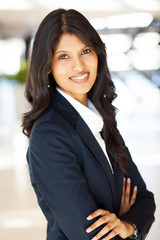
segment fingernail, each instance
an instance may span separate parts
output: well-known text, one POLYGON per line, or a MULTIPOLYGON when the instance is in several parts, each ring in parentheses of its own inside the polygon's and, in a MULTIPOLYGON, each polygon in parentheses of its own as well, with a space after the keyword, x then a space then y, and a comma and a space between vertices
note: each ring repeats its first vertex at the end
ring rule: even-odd
POLYGON ((129 184, 131 180, 129 179, 131 178, 127 178, 127 181, 129 184))
POLYGON ((90 214, 87 218, 87 220, 91 220, 92 218, 92 216, 90 214))
POLYGON ((91 228, 87 228, 86 231, 88 234, 92 229, 91 228))
POLYGON ((97 240, 97 237, 93 237, 92 240, 97 240))
POLYGON ((136 187, 135 185, 134 190, 137 190, 137 186, 136 187))

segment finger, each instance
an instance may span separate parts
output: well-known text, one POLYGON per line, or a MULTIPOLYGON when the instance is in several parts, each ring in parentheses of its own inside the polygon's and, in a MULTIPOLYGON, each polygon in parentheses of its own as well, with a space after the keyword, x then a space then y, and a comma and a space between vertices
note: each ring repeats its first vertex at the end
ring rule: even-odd
POLYGON ((97 232, 99 233, 95 235, 92 239, 93 240, 97 240, 102 237, 102 236, 106 234, 110 231, 114 229, 114 228, 120 224, 120 220, 116 217, 114 215, 114 217, 113 221, 111 221, 99 232, 97 232))
MULTIPOLYGON (((88 228, 86 230, 87 233, 90 233, 91 232, 103 224, 107 224, 105 223, 116 221, 114 220, 118 219, 114 213, 108 213, 106 214, 100 218, 95 222, 88 228)), ((110 224, 112 226, 113 224, 114 223, 110 224)))
POLYGON ((116 236, 120 233, 120 231, 119 227, 117 227, 113 229, 110 234, 109 234, 104 238, 101 240, 109 240, 116 236))
POLYGON ((126 182, 126 178, 124 176, 123 181, 123 189, 122 194, 126 193, 125 192, 126 182))
POLYGON ((107 224, 98 234, 94 236, 91 240, 97 240, 103 236, 111 230, 107 227, 107 224))
POLYGON ((86 232, 89 233, 91 232, 103 224, 107 222, 106 221, 103 217, 99 219, 86 229, 86 232))
POLYGON ((126 178, 124 176, 123 181, 123 187, 122 192, 121 205, 123 203, 124 199, 125 192, 126 182, 126 178))
POLYGON ((138 190, 136 185, 133 189, 133 191, 130 202, 130 206, 131 206, 135 203, 137 195, 137 190, 138 190))
POLYGON ((130 201, 130 195, 131 183, 131 179, 129 178, 127 178, 126 185, 125 194, 124 201, 127 203, 131 202, 130 201))
POLYGON ((90 220, 98 216, 102 216, 108 212, 108 211, 101 209, 99 209, 89 215, 87 218, 87 220, 90 220))

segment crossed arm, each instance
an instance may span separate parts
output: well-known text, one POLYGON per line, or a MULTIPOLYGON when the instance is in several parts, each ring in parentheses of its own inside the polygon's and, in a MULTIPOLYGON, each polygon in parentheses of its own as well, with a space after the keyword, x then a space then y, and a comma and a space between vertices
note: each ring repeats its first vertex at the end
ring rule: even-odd
MULTIPOLYGON (((91 239, 93 240, 97 240, 107 233, 110 232, 106 237, 101 240, 107 240, 111 239, 117 235, 118 235, 123 239, 124 239, 132 235, 134 231, 134 227, 129 223, 125 221, 119 219, 114 213, 110 213, 109 211, 101 209, 99 209, 87 216, 87 220, 90 220, 100 216, 102 216, 88 228, 86 230, 87 233, 89 233, 96 229, 98 227, 104 224, 106 225, 91 239)), ((131 195, 131 181, 129 177, 126 181, 126 178, 124 178, 123 187, 120 210, 119 212, 119 216, 123 215, 124 213, 128 212, 132 205, 135 203, 137 194, 137 186, 134 187, 131 195)))
MULTIPOLYGON (((30 172, 32 184, 36 192, 39 204, 47 219, 52 225, 53 215, 55 221, 66 237, 71 240, 77 239, 90 239, 94 237, 100 238, 111 239, 117 235, 125 238, 132 235, 133 231, 133 227, 126 219, 130 219, 140 228, 142 236, 147 233, 154 219, 153 215, 155 206, 154 206, 153 194, 147 191, 144 182, 132 160, 130 168, 133 176, 136 175, 134 179, 134 185, 138 186, 139 193, 137 197, 136 203, 132 209, 131 207, 135 203, 136 187, 132 194, 130 194, 130 182, 124 185, 121 206, 119 216, 117 216, 107 211, 98 209, 95 201, 90 192, 85 178, 82 173, 77 157, 76 151, 75 138, 72 139, 69 133, 65 128, 61 130, 56 124, 48 123, 39 124, 35 131, 30 139, 30 147, 27 156, 30 172), (91 230, 89 235, 85 230, 89 227, 91 230), (91 221, 86 219, 91 214, 91 221), (99 216, 99 218, 95 220, 95 216, 99 216), (46 135, 46 125, 48 130, 46 135), (109 232, 109 235, 103 236, 109 232), (98 226, 101 226, 99 231, 98 226), (148 211, 145 211, 146 207, 148 211)), ((90 166, 88 162, 86 162, 86 166, 90 166)), ((59 119, 55 120, 60 124, 59 123, 59 119)))

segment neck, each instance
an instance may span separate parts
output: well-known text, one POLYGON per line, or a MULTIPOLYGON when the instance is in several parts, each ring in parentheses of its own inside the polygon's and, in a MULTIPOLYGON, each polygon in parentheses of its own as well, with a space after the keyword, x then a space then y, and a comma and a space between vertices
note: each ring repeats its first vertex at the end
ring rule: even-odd
POLYGON ((87 106, 87 94, 84 98, 84 95, 83 97, 79 96, 75 96, 75 98, 73 95, 73 98, 85 106, 87 106))
POLYGON ((70 96, 85 106, 87 106, 87 93, 85 94, 75 94, 68 92, 70 91, 65 91, 65 90, 59 87, 58 86, 59 90, 60 90, 66 94, 70 96))

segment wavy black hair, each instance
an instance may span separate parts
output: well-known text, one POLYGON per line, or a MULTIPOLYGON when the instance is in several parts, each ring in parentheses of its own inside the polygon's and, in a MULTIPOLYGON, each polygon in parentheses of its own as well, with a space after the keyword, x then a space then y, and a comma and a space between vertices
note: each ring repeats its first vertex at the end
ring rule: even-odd
POLYGON ((23 129, 23 133, 29 137, 34 123, 39 116, 48 108, 55 93, 56 83, 51 72, 48 76, 48 73, 51 68, 53 56, 55 50, 59 42, 61 36, 66 33, 73 34, 77 36, 81 41, 87 45, 91 46, 98 56, 98 72, 96 80, 92 88, 88 93, 88 97, 93 103, 102 116, 104 121, 104 126, 102 132, 102 136, 104 139, 106 145, 106 149, 114 166, 119 166, 123 173, 127 175, 127 157, 125 154, 123 141, 118 132, 116 118, 116 108, 112 105, 112 101, 116 98, 115 87, 111 78, 107 63, 106 48, 99 35, 89 22, 82 14, 77 11, 72 9, 68 10, 62 9, 57 9, 48 14, 41 23, 35 36, 30 64, 30 68, 27 81, 25 94, 28 101, 31 105, 31 110, 23 115, 22 125, 23 129), (48 80, 49 78, 51 88, 47 88, 48 80))

